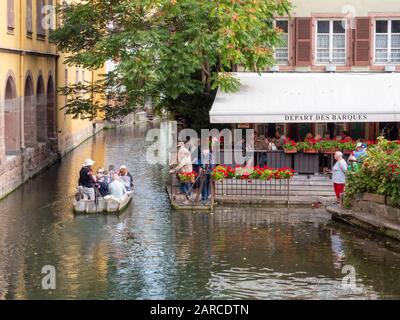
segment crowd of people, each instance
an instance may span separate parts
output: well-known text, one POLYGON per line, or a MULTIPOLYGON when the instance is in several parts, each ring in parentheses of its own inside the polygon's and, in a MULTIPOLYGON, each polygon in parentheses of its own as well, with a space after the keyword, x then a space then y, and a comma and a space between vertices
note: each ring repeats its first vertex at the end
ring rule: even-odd
POLYGON ((101 167, 99 167, 95 173, 93 167, 95 163, 92 159, 86 159, 79 173, 79 179, 78 184, 81 197, 86 200, 94 200, 97 198, 103 198, 107 196, 111 196, 118 199, 123 197, 127 192, 132 191, 134 187, 132 175, 130 173, 128 169, 125 165, 121 166, 117 171, 114 166, 110 165, 108 171, 101 167))
MULTIPOLYGON (((193 145, 189 138, 187 141, 178 143, 177 165, 169 171, 176 174, 196 172, 196 177, 195 181, 180 181, 180 193, 186 197, 186 204, 193 200, 192 195, 192 191, 198 189, 201 185, 201 201, 205 206, 208 202, 211 194, 211 173, 216 164, 216 160, 212 152, 212 148, 208 149, 201 149, 199 144, 193 145)), ((336 163, 328 173, 332 173, 332 177, 335 193, 338 201, 345 188, 346 176, 346 172, 350 171, 354 172, 358 171, 363 160, 367 153, 367 144, 358 141, 354 150, 350 155, 347 161, 343 158, 342 152, 338 151, 334 154, 336 163)), ((290 140, 277 130, 274 138, 265 138, 264 144, 265 150, 271 151, 280 150, 290 140)), ((247 143, 245 139, 241 139, 234 147, 235 150, 242 149, 244 152, 248 148, 254 147, 254 143, 247 143)), ((306 135, 305 141, 318 141, 324 139, 330 139, 330 132, 326 132, 325 136, 316 135, 315 137, 310 133, 306 135)), ((336 139, 345 142, 353 141, 346 131, 342 131, 336 139)), ((258 165, 262 167, 267 164, 266 154, 262 154, 259 161, 258 165)), ((212 144, 212 140, 207 139, 207 141, 202 141, 202 145, 212 144)))

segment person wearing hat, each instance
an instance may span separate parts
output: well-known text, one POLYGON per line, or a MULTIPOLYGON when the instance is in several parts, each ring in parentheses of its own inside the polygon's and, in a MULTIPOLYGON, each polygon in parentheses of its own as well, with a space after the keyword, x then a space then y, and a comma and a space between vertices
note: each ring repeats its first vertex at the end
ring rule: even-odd
POLYGON ((95 189, 96 179, 93 174, 93 166, 95 163, 94 161, 90 159, 86 159, 80 171, 78 185, 82 188, 83 198, 86 200, 95 200, 95 189))
MULTIPOLYGON (((178 142, 178 146, 177 165, 174 169, 170 170, 170 173, 188 173, 193 171, 193 168, 191 159, 191 155, 190 151, 186 148, 184 142, 178 142)), ((180 191, 185 195, 188 200, 190 195, 191 195, 190 190, 191 185, 190 182, 181 182, 180 185, 180 191)))
POLYGON ((366 149, 366 145, 360 142, 359 141, 356 145, 356 149, 354 153, 354 155, 358 162, 363 160, 361 159, 367 155, 366 149))

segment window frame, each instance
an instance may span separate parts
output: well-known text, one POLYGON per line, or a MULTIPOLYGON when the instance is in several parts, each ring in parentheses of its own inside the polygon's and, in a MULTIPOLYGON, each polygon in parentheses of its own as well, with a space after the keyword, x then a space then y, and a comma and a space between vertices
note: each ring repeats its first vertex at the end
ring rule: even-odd
POLYGON ((36 9, 35 7, 36 15, 36 39, 41 41, 45 41, 47 36, 47 30, 43 27, 42 22, 43 16, 44 18, 43 8, 47 5, 45 0, 36 0, 36 9), (41 5, 40 7, 40 11, 39 9, 39 5, 41 5))
MULTIPOLYGON (((390 18, 378 17, 374 19, 374 23, 373 25, 374 29, 373 46, 373 64, 382 66, 383 65, 400 65, 400 61, 396 62, 392 62, 392 35, 399 35, 400 37, 400 33, 392 33, 392 22, 393 20, 398 21, 400 21, 400 17, 390 18), (387 51, 387 60, 382 62, 380 62, 376 61, 377 57, 376 53, 377 47, 376 49, 377 36, 378 34, 387 36, 387 41, 388 45, 386 49, 387 51), (376 29, 377 21, 384 21, 388 22, 388 28, 387 33, 377 33, 376 29)), ((396 50, 400 50, 399 46, 396 50)))
POLYGON ((315 61, 315 65, 320 66, 332 65, 337 66, 344 66, 348 64, 348 38, 349 40, 348 31, 349 23, 347 19, 341 18, 316 18, 315 20, 314 45, 315 49, 314 50, 315 61), (329 32, 327 33, 329 36, 329 62, 324 62, 318 61, 318 35, 321 33, 318 33, 318 21, 329 21, 329 32), (336 34, 343 34, 341 33, 333 33, 334 28, 333 27, 334 21, 340 21, 345 23, 344 34, 343 32, 345 45, 344 50, 344 62, 333 62, 333 54, 334 50, 333 45, 333 36, 336 34))
POLYGON ((276 56, 276 50, 278 49, 282 49, 285 47, 278 47, 274 48, 274 57, 276 65, 281 66, 289 66, 290 64, 290 56, 291 34, 290 25, 291 27, 291 22, 289 18, 277 18, 279 19, 275 19, 273 23, 274 28, 278 27, 277 26, 276 23, 279 21, 286 21, 288 25, 287 30, 287 39, 288 37, 287 44, 287 60, 285 63, 279 62, 276 56))
POLYGON ((16 19, 15 14, 16 16, 15 7, 15 1, 13 0, 9 0, 11 1, 6 1, 6 24, 7 34, 14 35, 14 31, 16 28, 16 19))

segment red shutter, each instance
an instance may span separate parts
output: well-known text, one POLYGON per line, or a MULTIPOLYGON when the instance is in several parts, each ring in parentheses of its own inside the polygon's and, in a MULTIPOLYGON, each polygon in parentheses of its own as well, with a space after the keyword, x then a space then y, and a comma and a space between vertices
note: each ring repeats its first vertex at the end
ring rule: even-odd
POLYGON ((371 61, 371 18, 367 17, 363 17, 361 18, 356 18, 355 42, 355 66, 369 66, 371 61))
POLYGON ((296 31, 295 24, 295 19, 290 19, 289 22, 289 44, 290 48, 289 53, 290 54, 289 59, 289 64, 290 66, 294 66, 295 64, 296 46, 296 42, 295 29, 296 31))
POLYGON ((311 55, 312 48, 311 44, 312 38, 312 22, 311 18, 296 18, 296 65, 301 66, 310 66, 312 63, 312 53, 311 55))
POLYGON ((28 35, 30 35, 33 33, 32 20, 32 0, 27 0, 26 6, 27 4, 26 11, 26 30, 28 35))
POLYGON ((14 22, 14 0, 7 0, 7 27, 8 31, 13 31, 15 27, 14 22))
POLYGON ((356 65, 355 64, 355 29, 350 29, 349 32, 349 52, 348 57, 349 61, 348 61, 350 66, 356 65))

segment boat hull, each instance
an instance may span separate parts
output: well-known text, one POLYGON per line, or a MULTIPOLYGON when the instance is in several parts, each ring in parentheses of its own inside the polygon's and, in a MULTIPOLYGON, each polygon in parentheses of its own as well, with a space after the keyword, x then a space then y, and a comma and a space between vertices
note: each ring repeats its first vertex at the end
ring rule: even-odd
POLYGON ((106 196, 106 197, 94 200, 85 200, 83 199, 78 201, 74 199, 74 211, 81 214, 108 213, 116 213, 120 212, 126 208, 129 204, 132 199, 133 191, 130 191, 125 194, 123 198, 120 199, 114 198, 111 196, 106 196))

